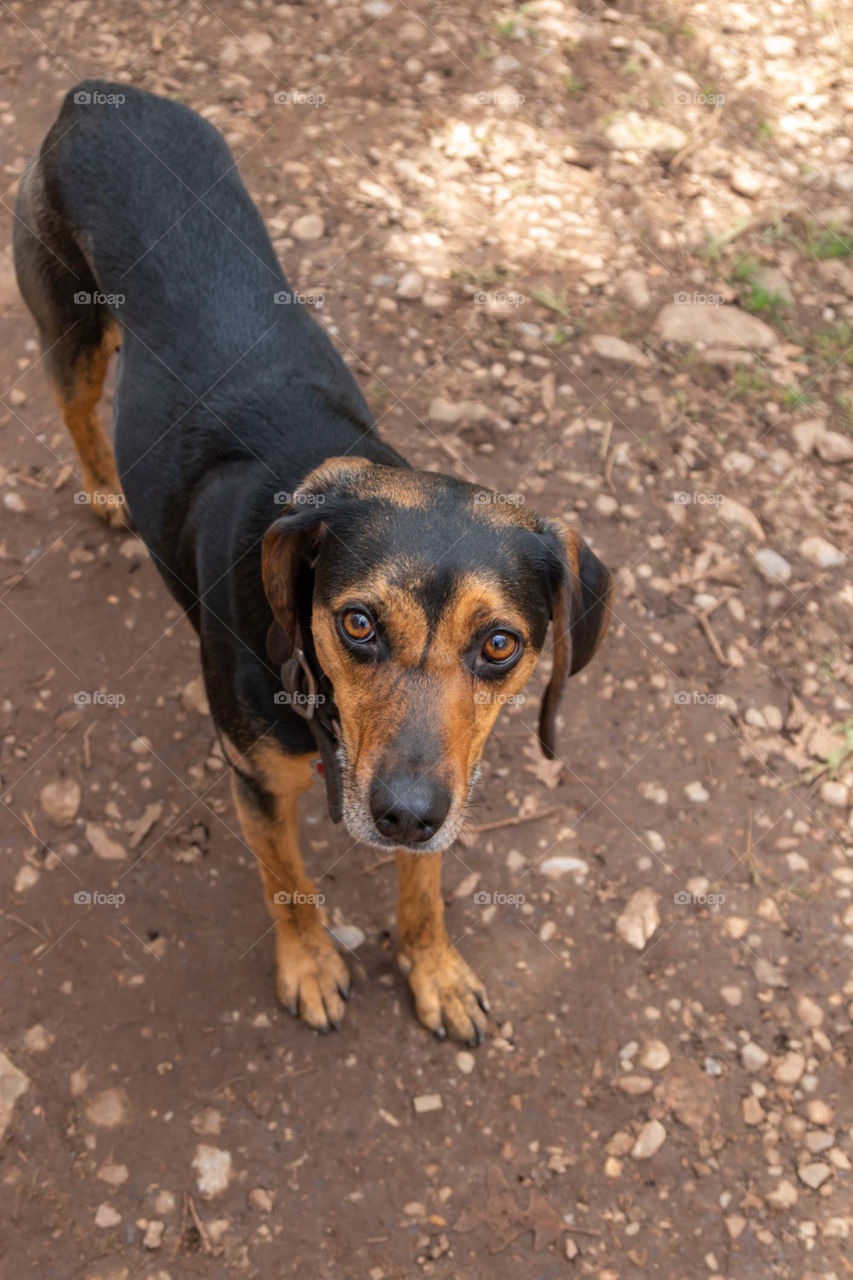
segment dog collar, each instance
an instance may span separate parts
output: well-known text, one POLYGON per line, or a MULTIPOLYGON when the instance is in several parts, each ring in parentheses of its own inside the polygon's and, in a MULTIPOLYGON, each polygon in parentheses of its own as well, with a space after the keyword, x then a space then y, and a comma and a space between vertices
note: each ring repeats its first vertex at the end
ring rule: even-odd
POLYGON ((281 664, 280 677, 283 690, 289 697, 289 708, 306 721, 314 737, 322 764, 322 773, 326 786, 327 804, 330 817, 335 824, 342 820, 343 811, 341 770, 338 755, 340 740, 340 723, 331 682, 319 668, 309 636, 308 643, 304 642, 301 628, 297 622, 291 655, 281 664))

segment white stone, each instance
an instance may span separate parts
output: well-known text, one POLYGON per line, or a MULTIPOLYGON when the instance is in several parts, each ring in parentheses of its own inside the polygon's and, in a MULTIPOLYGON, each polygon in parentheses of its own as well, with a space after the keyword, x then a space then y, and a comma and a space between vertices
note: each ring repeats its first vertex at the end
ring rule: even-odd
POLYGON ((321 215, 314 213, 300 215, 291 225, 290 232, 298 241, 312 241, 321 239, 325 233, 325 222, 321 215))
POLYGON ((415 270, 407 271, 401 278, 396 289, 397 296, 406 299, 416 299, 420 297, 424 290, 424 282, 423 278, 419 272, 415 270))
POLYGON ((204 1196, 210 1198, 226 1190, 231 1177, 232 1161, 230 1152, 205 1144, 199 1144, 196 1148, 192 1166, 196 1173, 198 1190, 204 1196))
POLYGON ((761 175, 745 167, 739 166, 732 170, 729 177, 730 183, 734 191, 748 198, 753 199, 761 193, 764 181, 761 175))
POLYGON ((821 568, 827 569, 843 565, 846 560, 845 554, 832 544, 821 537, 815 535, 805 538, 800 546, 800 552, 807 559, 821 568))
POLYGON ((783 556, 769 548, 762 548, 754 554, 753 558, 759 570, 766 580, 774 584, 784 584, 790 580, 792 573, 791 565, 783 556))
POLYGON ((673 153, 682 149, 688 141, 687 135, 680 129, 666 122, 650 117, 644 117, 635 112, 630 112, 625 116, 613 121, 605 131, 605 137, 610 146, 616 150, 625 151, 650 151, 656 153, 673 153))
POLYGON ((659 1120, 655 1119, 648 1122, 643 1125, 631 1150, 631 1157, 636 1160, 643 1160, 651 1158, 662 1146, 666 1139, 666 1131, 663 1125, 659 1120))
POLYGON ((567 855, 557 855, 544 860, 537 868, 540 874, 552 879, 557 879, 568 872, 582 878, 586 876, 589 870, 588 864, 582 859, 567 855))
POLYGON ((590 344, 592 352, 600 357, 614 362, 631 366, 643 366, 647 364, 648 360, 640 348, 616 336, 600 334, 590 336, 590 344))
POLYGON ((66 778, 45 784, 40 791, 40 802, 43 810, 50 820, 61 826, 67 826, 72 823, 79 809, 81 798, 81 790, 79 785, 74 779, 66 778))
POLYGON ((660 922, 660 918, 657 906, 659 894, 650 888, 643 888, 634 893, 616 922, 616 933, 622 940, 635 949, 642 950, 653 935, 660 922))
POLYGON ((699 342, 733 348, 751 348, 765 350, 777 345, 777 336, 769 326, 755 316, 733 306, 683 302, 674 302, 663 307, 655 322, 655 328, 663 340, 689 344, 699 342))
POLYGON ((709 797, 709 793, 699 780, 695 780, 684 786, 684 795, 691 801, 695 803, 704 803, 708 801, 709 797))

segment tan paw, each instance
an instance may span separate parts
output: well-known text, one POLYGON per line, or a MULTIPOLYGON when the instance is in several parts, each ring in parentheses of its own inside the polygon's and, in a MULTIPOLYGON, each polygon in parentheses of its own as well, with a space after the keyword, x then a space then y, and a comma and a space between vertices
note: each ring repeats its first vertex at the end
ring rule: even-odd
POLYGON ((74 501, 85 501, 95 516, 113 528, 133 528, 126 500, 119 482, 116 476, 100 479, 91 475, 84 478, 85 500, 82 495, 74 501))
POLYGON ((318 921, 314 926, 297 931, 292 925, 278 924, 276 929, 277 995, 283 1006, 317 1030, 325 1033, 331 1028, 337 1029, 343 1017, 350 986, 348 970, 323 926, 318 921))
POLYGON ((408 952, 403 949, 398 958, 399 966, 407 978, 414 997, 416 1013, 420 1021, 442 1039, 446 1036, 474 1045, 482 1044, 487 1026, 488 1003, 483 985, 457 951, 450 946, 408 952))

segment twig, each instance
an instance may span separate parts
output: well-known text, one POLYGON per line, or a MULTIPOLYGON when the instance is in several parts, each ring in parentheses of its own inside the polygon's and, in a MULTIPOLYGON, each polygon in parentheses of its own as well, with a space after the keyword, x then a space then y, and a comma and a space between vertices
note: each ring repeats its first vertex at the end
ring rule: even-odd
POLYGON ((212 1255, 214 1251, 207 1230, 197 1212, 192 1197, 187 1193, 185 1193, 186 1199, 193 1222, 198 1232, 204 1252, 209 1255, 212 1255))
POLYGON ((708 642, 713 654, 722 667, 731 667, 724 653, 714 632, 709 620, 710 615, 723 601, 718 601, 709 609, 701 612, 691 605, 682 604, 674 600, 675 604, 694 619, 708 642))
POLYGON ((564 805, 556 805, 536 812, 524 815, 516 815, 482 824, 471 826, 466 829, 466 834, 478 834, 506 827, 512 827, 549 816, 564 809, 564 805))

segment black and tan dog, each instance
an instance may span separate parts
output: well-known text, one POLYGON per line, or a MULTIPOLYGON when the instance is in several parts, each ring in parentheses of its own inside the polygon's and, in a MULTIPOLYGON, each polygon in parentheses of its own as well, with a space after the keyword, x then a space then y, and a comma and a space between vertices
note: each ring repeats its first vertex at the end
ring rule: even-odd
POLYGON ((565 679, 589 662, 606 629, 611 583, 607 570, 573 531, 453 478, 414 470, 377 436, 370 413, 350 373, 323 332, 292 297, 264 226, 219 132, 183 106, 118 83, 84 82, 71 92, 20 185, 15 228, 15 258, 21 291, 39 326, 45 367, 77 450, 84 485, 96 513, 120 523, 125 501, 159 571, 199 634, 204 677, 212 713, 233 767, 234 795, 244 834, 257 859, 275 926, 279 999, 316 1029, 339 1025, 350 984, 298 852, 297 803, 321 754, 331 815, 357 840, 398 852, 400 957, 421 1021, 438 1034, 479 1042, 486 1024, 484 988, 446 937, 440 888, 440 857, 461 830, 485 741, 500 708, 529 678, 553 620, 554 661, 539 724, 543 750, 551 756, 556 710, 565 679), (100 421, 97 406, 110 356, 120 345, 115 400, 115 455, 100 421))

